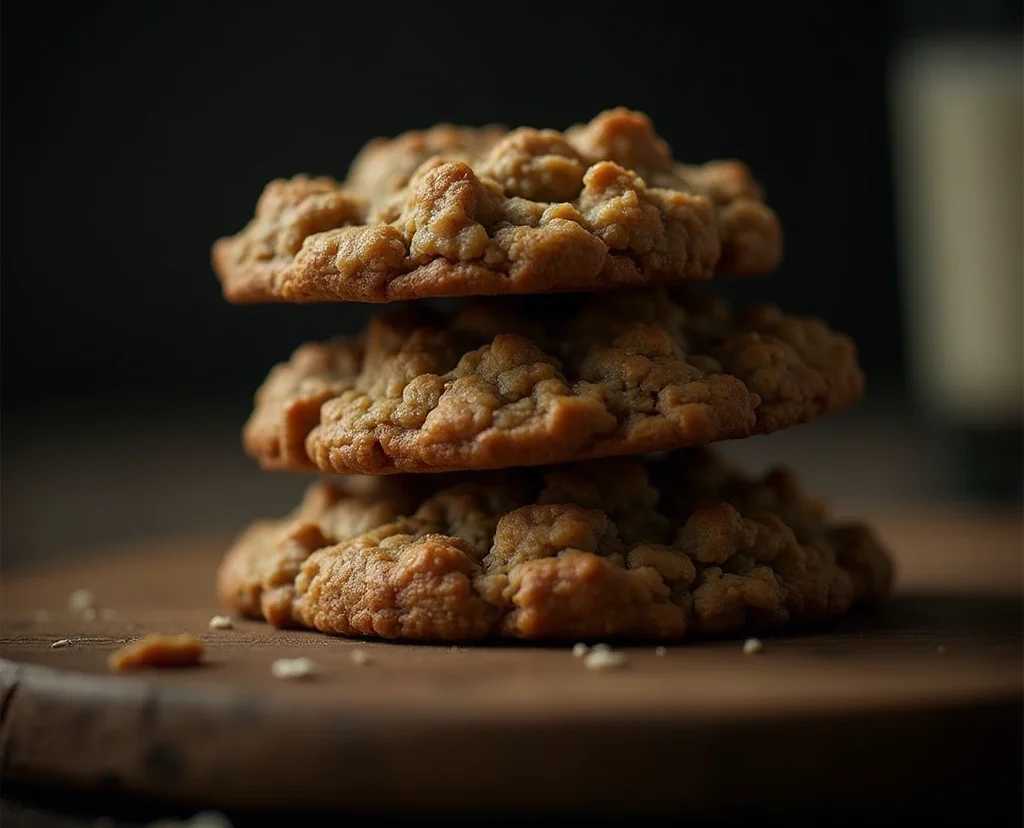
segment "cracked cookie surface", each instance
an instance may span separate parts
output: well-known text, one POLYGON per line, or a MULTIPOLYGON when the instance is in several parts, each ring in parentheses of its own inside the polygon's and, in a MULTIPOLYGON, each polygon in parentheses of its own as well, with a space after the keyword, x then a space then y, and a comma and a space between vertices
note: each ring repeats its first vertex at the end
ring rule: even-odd
POLYGON ((887 594, 894 576, 890 559, 872 530, 863 524, 835 521, 819 501, 803 493, 793 473, 778 467, 757 478, 742 473, 705 449, 687 449, 656 458, 614 458, 559 466, 464 474, 339 478, 312 484, 300 506, 284 520, 257 522, 240 537, 225 558, 218 573, 218 595, 224 606, 282 627, 306 627, 333 634, 425 641, 453 641, 500 637, 541 640, 638 639, 676 640, 704 636, 739 635, 818 623, 887 594))
POLYGON ((260 389, 243 437, 247 452, 266 468, 368 474, 504 468, 674 449, 780 430, 857 401, 864 387, 853 341, 817 320, 791 317, 768 305, 732 311, 723 301, 686 290, 650 289, 623 292, 477 300, 446 314, 416 303, 373 317, 360 338, 302 345, 288 361, 274 367, 260 389))
POLYGON ((360 301, 379 302, 430 297, 539 293, 675 283, 720 275, 762 275, 776 268, 782 256, 782 226, 747 167, 738 161, 716 161, 701 165, 678 164, 646 115, 619 108, 560 133, 552 129, 438 126, 368 143, 355 158, 344 181, 301 175, 268 183, 247 226, 235 235, 215 242, 212 260, 226 298, 236 303, 360 301))

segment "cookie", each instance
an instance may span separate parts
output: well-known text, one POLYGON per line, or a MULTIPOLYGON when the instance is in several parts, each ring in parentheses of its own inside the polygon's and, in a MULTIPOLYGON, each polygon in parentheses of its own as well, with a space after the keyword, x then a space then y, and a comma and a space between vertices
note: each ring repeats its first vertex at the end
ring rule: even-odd
POLYGON ((243 431, 246 450, 266 468, 365 474, 504 468, 673 449, 779 430, 853 403, 864 388, 853 342, 818 320, 789 317, 770 305, 732 311, 723 301, 688 290, 653 288, 632 291, 476 300, 446 314, 418 303, 373 318, 360 338, 301 346, 289 361, 275 366, 257 393, 254 410, 243 431))
POLYGON ((822 622, 888 593, 893 575, 890 559, 871 529, 862 524, 836 522, 822 504, 802 493, 795 476, 780 467, 757 479, 744 474, 704 449, 687 449, 657 458, 614 458, 552 467, 382 478, 337 478, 312 484, 299 508, 284 520, 258 522, 240 537, 220 566, 217 588, 220 600, 230 609, 281 627, 306 627, 333 634, 424 641, 454 641, 501 637, 536 640, 649 639, 665 640, 755 633, 822 622))
POLYGON ((782 257, 782 235, 779 221, 747 167, 737 161, 718 161, 699 166, 678 164, 646 115, 617 108, 563 132, 551 130, 458 127, 446 124, 368 143, 356 157, 345 180, 302 175, 269 183, 258 202, 253 220, 236 235, 216 241, 212 259, 226 298, 236 303, 361 301, 378 302, 419 298, 593 290, 610 287, 654 285, 709 278, 716 274, 757 275, 772 272, 782 257))

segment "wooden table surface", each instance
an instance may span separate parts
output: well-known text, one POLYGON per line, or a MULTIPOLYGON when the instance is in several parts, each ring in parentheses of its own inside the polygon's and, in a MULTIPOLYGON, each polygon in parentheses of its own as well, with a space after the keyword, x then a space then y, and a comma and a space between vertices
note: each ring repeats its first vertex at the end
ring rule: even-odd
POLYGON ((898 555, 898 595, 880 610, 854 616, 819 634, 768 639, 761 655, 744 656, 737 641, 673 647, 661 658, 648 646, 627 647, 628 662, 617 671, 590 671, 565 648, 517 646, 447 647, 355 642, 239 621, 229 632, 206 627, 214 612, 213 574, 227 538, 169 539, 19 574, 0 580, 0 690, 3 712, 0 747, 4 777, 92 790, 116 790, 219 808, 275 807, 301 802, 309 807, 491 809, 567 806, 673 808, 698 813, 923 796, 940 789, 1002 790, 1020 781, 1022 678, 1021 525, 1017 517, 939 512, 878 518, 879 530, 898 555), (105 658, 118 645, 150 631, 199 633, 206 647, 206 663, 196 669, 111 676, 105 658), (273 659, 302 655, 315 660, 317 676, 288 683, 270 676, 273 659), (94 593, 101 614, 89 621, 68 609, 68 593, 81 587, 94 593), (372 663, 360 666, 350 656, 356 646, 370 654, 372 663), (70 647, 50 647, 60 637, 72 639, 70 647))

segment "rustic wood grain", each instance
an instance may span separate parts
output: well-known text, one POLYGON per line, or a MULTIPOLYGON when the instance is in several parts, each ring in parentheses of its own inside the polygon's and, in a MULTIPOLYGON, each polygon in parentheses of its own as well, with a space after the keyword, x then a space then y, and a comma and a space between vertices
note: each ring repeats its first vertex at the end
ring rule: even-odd
POLYGON ((437 647, 354 642, 241 621, 230 631, 212 631, 213 575, 226 538, 178 539, 115 551, 0 580, 0 769, 5 777, 94 789, 113 788, 216 807, 278 806, 509 809, 557 806, 681 808, 696 813, 748 807, 763 808, 921 795, 940 789, 987 790, 1019 782, 1022 694, 1021 527, 1017 518, 965 513, 897 516, 879 522, 897 555, 901 576, 898 596, 885 608, 847 619, 820 634, 769 639, 762 655, 744 656, 737 641, 675 647, 659 658, 650 647, 630 647, 622 670, 590 672, 565 649, 521 646, 437 647), (199 633, 206 647, 205 665, 187 670, 110 675, 105 658, 117 646, 150 631, 199 633), (318 674, 309 681, 285 682, 270 676, 273 659, 301 655, 314 659, 318 674), (80 587, 94 592, 100 613, 90 621, 68 608, 68 593, 80 587), (356 647, 369 653, 372 663, 360 667, 350 656, 356 647), (67 648, 50 647, 59 638, 73 639, 67 648))

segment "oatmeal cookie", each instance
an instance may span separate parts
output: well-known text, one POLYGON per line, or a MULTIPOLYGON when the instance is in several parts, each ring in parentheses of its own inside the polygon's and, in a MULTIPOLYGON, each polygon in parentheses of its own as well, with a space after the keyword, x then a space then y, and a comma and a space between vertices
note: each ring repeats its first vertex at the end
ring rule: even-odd
POLYGON ((427 641, 452 641, 499 637, 546 640, 634 638, 666 640, 751 633, 820 622, 887 593, 893 576, 890 559, 871 529, 861 524, 836 522, 821 503, 803 493, 792 473, 779 467, 756 479, 742 473, 705 449, 686 449, 657 458, 612 458, 567 465, 486 472, 375 478, 337 478, 312 484, 302 504, 285 520, 258 522, 240 537, 221 565, 217 586, 220 599, 229 609, 284 627, 306 627, 333 634, 427 641))
POLYGON ((504 468, 673 449, 779 430, 853 403, 863 391, 854 343, 819 320, 793 318, 768 305, 732 311, 723 301, 683 289, 654 288, 631 291, 478 300, 446 314, 417 303, 374 317, 360 338, 302 346, 289 361, 275 366, 256 395, 255 409, 244 429, 245 449, 266 468, 368 474, 504 468))
POLYGON ((360 301, 378 302, 429 297, 538 293, 675 283, 720 275, 764 275, 775 268, 782 257, 782 226, 747 167, 737 161, 718 161, 698 166, 678 164, 646 115, 619 108, 562 132, 549 129, 455 126, 446 124, 368 143, 353 162, 345 181, 301 175, 268 183, 257 204, 254 218, 237 235, 215 242, 212 261, 226 297, 235 303, 360 301))

